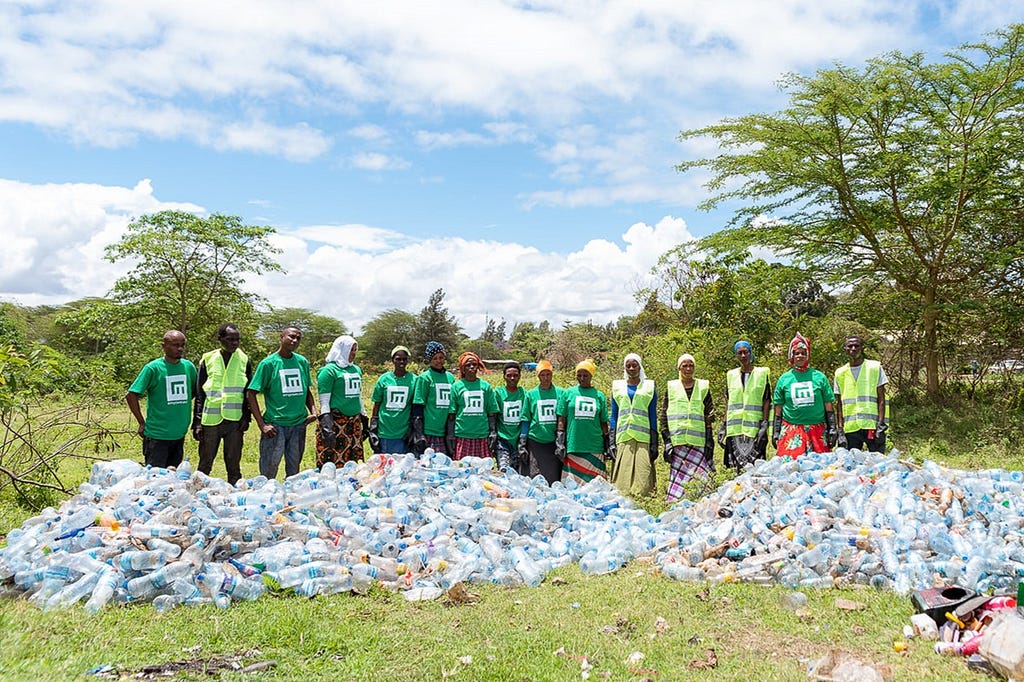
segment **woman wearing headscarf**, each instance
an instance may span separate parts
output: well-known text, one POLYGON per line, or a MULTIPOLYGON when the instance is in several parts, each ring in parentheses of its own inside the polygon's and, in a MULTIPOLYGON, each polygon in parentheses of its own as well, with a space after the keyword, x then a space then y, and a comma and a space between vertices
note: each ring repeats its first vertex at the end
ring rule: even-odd
POLYGON ((791 368, 781 376, 774 390, 774 417, 772 443, 777 449, 777 455, 796 458, 809 451, 827 452, 835 446, 838 435, 834 410, 835 396, 830 382, 823 373, 809 367, 810 341, 798 333, 789 344, 788 357, 791 368))
POLYGON ((373 404, 369 427, 371 449, 376 453, 380 452, 388 454, 405 453, 410 450, 406 442, 409 435, 412 401, 415 378, 406 369, 410 354, 406 346, 397 346, 390 352, 394 369, 380 376, 374 386, 371 398, 373 404))
POLYGON ((451 408, 448 425, 449 438, 454 437, 454 448, 449 440, 450 451, 454 452, 453 459, 460 460, 466 457, 495 457, 498 438, 497 429, 498 406, 494 389, 489 383, 478 378, 478 371, 487 370, 481 359, 473 352, 464 352, 458 359, 460 378, 453 384, 451 392, 451 408))
POLYGON ((556 455, 557 405, 563 389, 553 384, 553 366, 548 360, 540 360, 537 365, 536 371, 539 382, 538 386, 528 391, 522 417, 519 445, 520 462, 527 461, 528 474, 531 478, 539 474, 543 476, 549 485, 562 479, 562 462, 556 455))
POLYGON ((657 393, 654 381, 647 379, 640 355, 631 352, 623 360, 623 379, 612 382, 610 428, 614 434, 615 446, 615 457, 610 480, 623 495, 646 496, 653 494, 655 490, 654 462, 657 458, 657 393))
POLYGON ((747 340, 738 340, 734 346, 734 353, 739 364, 726 373, 726 402, 725 417, 718 434, 718 442, 723 448, 725 465, 741 470, 756 459, 766 459, 767 435, 772 403, 772 389, 769 367, 755 366, 752 346, 747 340))
POLYGON ((414 392, 411 424, 414 452, 419 455, 427 448, 453 456, 455 451, 449 449, 446 441, 451 389, 455 379, 454 375, 445 369, 446 349, 440 342, 430 341, 426 346, 424 356, 429 365, 417 378, 414 392))
POLYGON ((336 338, 326 358, 326 363, 317 375, 317 383, 320 408, 319 425, 316 436, 316 464, 319 469, 327 461, 340 465, 349 461, 363 461, 364 423, 366 419, 361 397, 362 370, 353 363, 357 352, 357 342, 353 337, 346 335, 336 338))
POLYGON ((580 484, 588 482, 597 476, 606 477, 605 460, 614 457, 613 447, 609 438, 608 409, 605 395, 591 385, 596 369, 594 362, 588 358, 576 364, 577 385, 564 390, 559 399, 557 407, 556 456, 563 461, 562 481, 572 480, 580 484))
POLYGON ((695 378, 695 357, 689 354, 682 354, 677 361, 678 378, 668 381, 665 397, 662 402, 660 421, 664 449, 663 457, 670 466, 669 482, 667 488, 667 502, 675 502, 683 497, 685 483, 695 478, 706 478, 714 468, 714 440, 712 436, 713 404, 708 380, 695 378))

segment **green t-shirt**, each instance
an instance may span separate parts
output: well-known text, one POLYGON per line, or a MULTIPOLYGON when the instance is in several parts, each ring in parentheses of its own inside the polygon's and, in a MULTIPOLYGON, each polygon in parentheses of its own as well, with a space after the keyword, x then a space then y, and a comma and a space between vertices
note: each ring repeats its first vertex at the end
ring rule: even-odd
POLYGON ((456 437, 473 439, 487 437, 489 430, 488 415, 499 411, 494 389, 490 384, 482 380, 466 381, 461 379, 452 385, 451 394, 451 413, 455 415, 455 433, 456 437))
POLYGON ((557 416, 566 418, 566 451, 572 453, 598 454, 604 451, 603 429, 601 425, 609 421, 608 409, 606 396, 596 388, 583 388, 577 385, 563 391, 559 398, 556 410, 557 416))
POLYGON ((146 437, 159 440, 177 440, 183 438, 188 432, 192 417, 192 405, 197 377, 197 371, 195 365, 187 359, 182 359, 175 363, 169 363, 163 356, 146 364, 128 389, 132 393, 146 397, 146 411, 144 433, 146 437))
POLYGON ((551 443, 555 441, 557 426, 557 408, 558 400, 565 389, 555 386, 544 391, 538 386, 527 392, 523 415, 523 421, 530 421, 528 437, 538 443, 551 443))
POLYGON ((317 388, 318 394, 330 394, 330 406, 332 410, 338 410, 341 414, 351 417, 358 415, 362 412, 361 389, 362 370, 358 366, 351 364, 343 368, 332 362, 320 369, 317 375, 317 388))
POLYGON ((444 437, 448 416, 451 404, 451 393, 452 385, 455 381, 454 375, 446 370, 437 371, 429 367, 417 377, 414 393, 413 404, 424 405, 424 434, 437 437, 444 437))
POLYGON ((412 395, 416 382, 416 377, 407 371, 402 377, 396 376, 392 370, 379 377, 374 387, 371 398, 372 402, 381 404, 378 411, 379 428, 378 433, 381 439, 398 439, 403 438, 408 434, 412 402, 412 395))
POLYGON ((803 373, 791 368, 780 377, 774 391, 773 404, 783 406, 782 416, 785 421, 791 424, 804 425, 820 424, 825 422, 825 403, 834 402, 835 396, 830 382, 823 373, 815 369, 803 373))
POLYGON ((509 393, 507 387, 503 385, 495 389, 496 399, 498 407, 498 435, 501 439, 512 442, 518 441, 525 407, 526 393, 522 387, 518 387, 515 393, 509 393))
POLYGON ((263 394, 265 407, 263 417, 266 423, 282 426, 297 426, 303 424, 307 416, 306 397, 311 384, 309 362, 302 356, 294 352, 290 358, 283 358, 276 352, 265 358, 259 363, 247 388, 263 394))

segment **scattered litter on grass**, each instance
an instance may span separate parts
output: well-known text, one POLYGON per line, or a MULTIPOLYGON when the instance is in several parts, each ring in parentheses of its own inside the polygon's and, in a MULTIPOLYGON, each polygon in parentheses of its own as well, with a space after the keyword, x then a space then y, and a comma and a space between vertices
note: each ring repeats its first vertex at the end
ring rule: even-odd
POLYGON ((455 463, 443 454, 373 456, 366 462, 306 471, 280 482, 257 477, 230 484, 192 471, 187 461, 176 470, 148 469, 126 459, 95 464, 90 480, 58 510, 50 507, 7 534, 7 546, 0 550, 0 591, 26 595, 41 608, 60 608, 84 601, 89 614, 112 602, 152 602, 159 612, 180 604, 213 603, 224 609, 234 601, 259 598, 269 590, 293 591, 304 596, 352 591, 363 594, 374 584, 404 592, 410 601, 448 596, 451 603, 472 603, 449 594, 456 585, 491 582, 512 586, 538 586, 552 569, 577 562, 586 574, 614 572, 635 558, 652 559, 658 570, 675 579, 706 581, 697 598, 710 600, 709 582, 746 581, 800 587, 865 584, 905 593, 944 580, 982 591, 1009 587, 1024 568, 1024 546, 1021 542, 1024 473, 999 470, 956 472, 928 462, 919 467, 900 462, 896 456, 842 451, 760 462, 698 503, 685 501, 654 519, 599 478, 583 486, 542 481, 494 471, 492 459, 468 458, 455 463))
POLYGON ((650 639, 654 639, 658 636, 667 633, 671 628, 667 620, 660 616, 658 616, 655 621, 652 632, 648 635, 650 639))
POLYGON ((864 603, 842 598, 835 598, 834 605, 837 610, 848 611, 858 611, 863 610, 867 607, 864 603))
POLYGON ((808 670, 808 677, 813 679, 834 682, 892 682, 895 677, 892 669, 889 665, 865 663, 859 660, 849 653, 837 650, 830 650, 827 654, 811 663, 808 670))
POLYGON ((717 668, 718 660, 715 649, 711 648, 707 648, 704 653, 704 658, 691 660, 688 664, 688 668, 695 670, 708 670, 717 668))
POLYGON ((641 651, 634 651, 628 655, 625 664, 628 666, 635 666, 647 657, 641 651))

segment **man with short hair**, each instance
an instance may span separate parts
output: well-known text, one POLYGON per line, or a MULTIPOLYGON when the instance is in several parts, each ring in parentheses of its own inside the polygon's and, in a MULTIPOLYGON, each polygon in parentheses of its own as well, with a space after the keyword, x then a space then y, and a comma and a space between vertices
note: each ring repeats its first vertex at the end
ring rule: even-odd
POLYGON ((845 340, 844 349, 850 361, 835 371, 834 390, 836 396, 837 421, 841 424, 838 446, 878 452, 884 451, 886 438, 885 433, 887 429, 885 387, 889 381, 879 361, 865 359, 863 355, 863 339, 853 334, 845 340))
POLYGON ((282 455, 285 460, 286 478, 299 472, 305 446, 306 426, 316 420, 317 411, 310 388, 311 384, 310 366, 306 358, 295 352, 301 341, 302 331, 290 325, 281 331, 279 350, 260 361, 246 390, 246 397, 252 414, 261 432, 259 463, 260 473, 268 479, 276 478, 282 455), (265 412, 261 413, 257 399, 257 392, 264 395, 265 412))
POLYGON ((192 427, 193 438, 199 442, 199 458, 198 471, 210 475, 220 442, 223 442, 223 454, 228 482, 233 485, 242 477, 240 466, 244 433, 250 425, 251 413, 244 395, 245 388, 252 377, 252 366, 248 357, 240 348, 240 332, 235 324, 225 323, 218 326, 218 338, 222 346, 204 354, 198 366, 192 427))
POLYGON ((124 399, 138 424, 138 434, 143 440, 143 455, 146 466, 163 467, 176 467, 182 463, 184 437, 188 431, 192 411, 191 407, 197 375, 196 366, 184 357, 186 339, 182 331, 172 330, 165 333, 161 344, 164 355, 146 364, 128 389, 124 399), (146 415, 141 414, 140 399, 142 395, 146 396, 146 415))

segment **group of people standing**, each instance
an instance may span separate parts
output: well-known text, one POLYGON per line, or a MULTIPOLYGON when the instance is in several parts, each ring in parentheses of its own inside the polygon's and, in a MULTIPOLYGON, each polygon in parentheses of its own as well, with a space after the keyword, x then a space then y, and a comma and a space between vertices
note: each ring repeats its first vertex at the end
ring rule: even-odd
POLYGON ((499 468, 531 477, 541 475, 549 483, 571 479, 582 483, 605 476, 625 495, 642 496, 655 494, 655 462, 660 454, 670 467, 667 501, 680 500, 687 482, 715 471, 715 442, 722 446, 724 465, 740 469, 766 454, 771 416, 771 441, 778 454, 796 457, 808 451, 826 451, 838 446, 875 450, 884 448, 886 427, 885 374, 878 362, 863 358, 863 340, 853 335, 844 344, 850 361, 836 371, 833 383, 810 365, 810 342, 798 333, 789 346, 789 368, 772 388, 769 368, 755 365, 752 344, 741 340, 733 347, 739 365, 726 373, 725 418, 714 435, 715 409, 708 380, 696 377, 696 359, 688 353, 677 358, 678 376, 668 381, 660 398, 654 381, 647 378, 640 355, 631 353, 623 359, 623 379, 613 381, 610 400, 592 384, 597 368, 586 358, 575 366, 576 385, 565 388, 554 386, 552 363, 542 359, 536 366, 538 385, 528 391, 521 387, 522 366, 508 361, 502 368, 503 384, 495 387, 478 376, 487 369, 479 356, 468 351, 457 358, 457 376, 446 367, 448 356, 443 344, 432 340, 423 351, 427 368, 417 376, 407 370, 411 351, 401 344, 391 351, 392 369, 380 376, 373 388, 369 415, 362 401, 362 371, 355 363, 358 341, 347 335, 336 338, 317 376, 317 401, 313 396, 309 361, 297 352, 303 332, 292 326, 281 331, 279 348, 252 368, 235 325, 223 324, 217 332, 222 347, 203 354, 198 368, 184 358, 185 336, 179 331, 167 331, 162 342, 163 356, 145 365, 125 397, 137 421, 147 465, 173 467, 183 460, 184 438, 190 428, 199 446, 199 471, 209 474, 222 443, 228 482, 239 481, 243 434, 254 419, 260 431, 259 466, 261 475, 274 479, 283 457, 287 477, 299 473, 308 424, 316 422, 316 466, 362 459, 366 440, 374 453, 423 453, 428 447, 456 458, 493 456, 499 468), (141 410, 140 397, 147 396, 146 417, 141 410), (263 394, 262 411, 256 394, 263 394))

